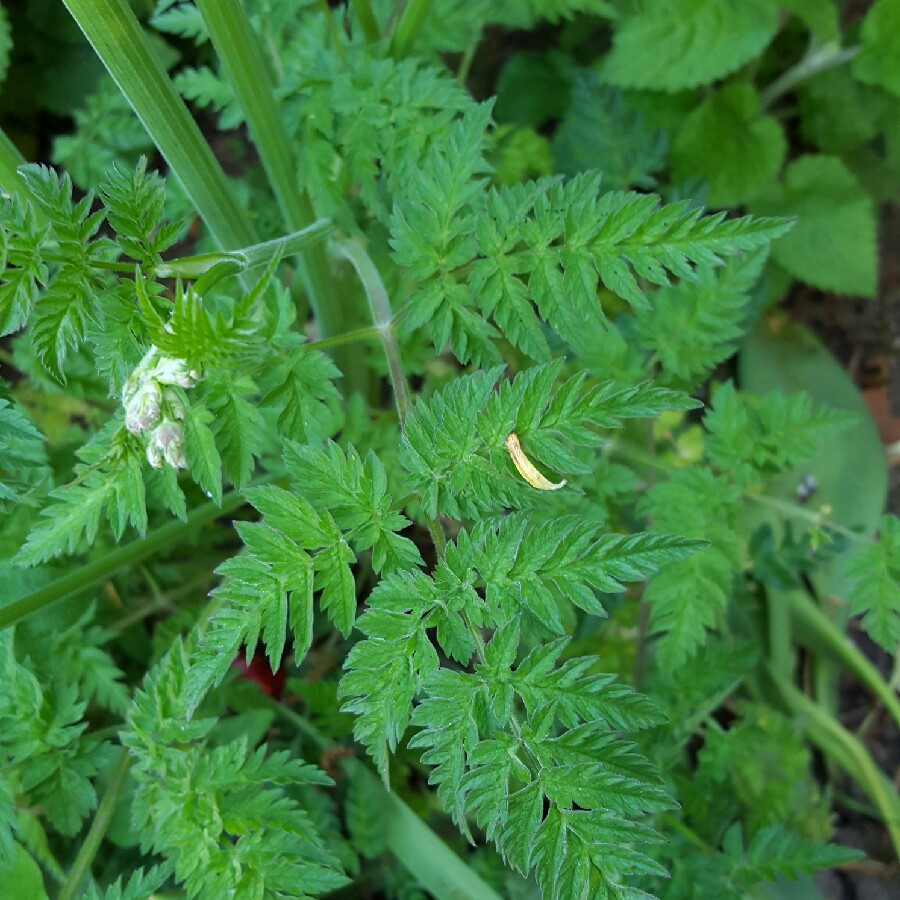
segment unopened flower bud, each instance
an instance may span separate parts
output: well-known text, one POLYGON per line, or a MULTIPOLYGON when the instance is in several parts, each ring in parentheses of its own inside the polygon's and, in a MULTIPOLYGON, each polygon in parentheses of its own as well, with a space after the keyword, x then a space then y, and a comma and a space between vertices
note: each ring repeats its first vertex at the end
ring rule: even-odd
POLYGON ((168 389, 165 393, 165 400, 169 416, 173 419, 179 421, 184 421, 186 417, 186 408, 180 396, 175 392, 168 389))
POLYGON ((162 468, 164 461, 163 455, 161 449, 156 444, 151 441, 147 447, 146 454, 148 462, 153 468, 158 469, 162 468))
POLYGON ((193 387, 199 379, 196 372, 189 369, 186 361, 181 359, 162 357, 150 372, 150 376, 157 380, 162 385, 176 385, 186 389, 193 387))
POLYGON ((167 463, 175 468, 186 468, 187 462, 184 450, 184 436, 182 427, 174 421, 166 420, 154 430, 151 442, 158 447, 167 463))
POLYGON ((139 434, 148 430, 159 422, 161 410, 162 394, 158 385, 152 381, 146 383, 135 393, 131 397, 125 407, 125 418, 126 428, 133 434, 139 434))

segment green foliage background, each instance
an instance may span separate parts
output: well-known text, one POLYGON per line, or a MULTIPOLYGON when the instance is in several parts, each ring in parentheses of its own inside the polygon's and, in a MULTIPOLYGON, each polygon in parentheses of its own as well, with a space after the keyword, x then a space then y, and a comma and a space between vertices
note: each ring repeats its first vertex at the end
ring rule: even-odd
POLYGON ((121 900, 335 896, 715 900, 811 889, 810 872, 854 862, 860 853, 830 842, 848 776, 900 851, 900 803, 863 742, 835 716, 838 672, 847 672, 897 720, 897 692, 843 633, 850 616, 889 655, 900 645, 898 519, 883 515, 887 464, 857 390, 814 338, 778 312, 794 284, 872 302, 878 293, 878 209, 900 197, 900 1, 878 0, 862 14, 835 0, 473 0, 222 2, 30 2, 0 7, 0 110, 8 127, 0 148, 0 363, 0 885, 4 897, 121 900), (43 148, 36 129, 63 116, 72 126, 43 148), (511 433, 546 483, 536 481, 508 449, 511 433), (183 99, 216 152, 203 152, 183 99))

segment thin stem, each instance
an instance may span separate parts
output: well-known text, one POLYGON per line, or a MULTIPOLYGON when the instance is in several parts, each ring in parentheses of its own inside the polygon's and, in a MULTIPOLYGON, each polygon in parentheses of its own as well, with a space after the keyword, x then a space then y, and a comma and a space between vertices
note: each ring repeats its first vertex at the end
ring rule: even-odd
POLYGON ((432 0, 409 0, 400 17, 393 32, 391 43, 391 55, 400 58, 406 56, 426 21, 431 10, 432 0))
MULTIPOLYGON (((127 615, 107 626, 106 630, 112 639, 135 624, 156 613, 173 610, 173 602, 194 591, 201 586, 208 584, 211 580, 211 575, 204 573, 167 592, 159 592, 155 585, 151 581, 151 586, 156 595, 151 602, 133 610, 127 615)), ((153 579, 150 573, 142 568, 145 578, 153 579)), ((192 562, 199 563, 195 556, 192 562)))
POLYGON ((348 238, 335 243, 334 249, 352 265, 358 276, 366 294, 374 327, 378 330, 388 365, 401 427, 405 427, 405 422, 411 406, 409 386, 403 369, 400 353, 392 327, 393 315, 389 298, 386 289, 378 271, 362 243, 356 239, 348 238))
POLYGON ((58 900, 75 900, 80 894, 80 887, 91 866, 109 826, 118 796, 126 780, 131 762, 128 752, 123 749, 120 754, 105 793, 99 805, 91 827, 81 847, 66 881, 58 896, 58 900))
POLYGON ((81 593, 106 579, 124 567, 134 565, 155 554, 165 547, 186 540, 204 526, 242 506, 244 502, 239 492, 232 492, 225 495, 220 506, 212 502, 207 503, 190 513, 185 521, 172 521, 150 533, 144 538, 119 547, 12 603, 0 609, 0 630, 15 624, 22 619, 70 595, 81 593))
POLYGON ((331 220, 322 218, 298 230, 280 237, 227 252, 216 252, 178 258, 160 263, 147 272, 157 278, 181 278, 191 280, 200 277, 225 262, 232 262, 247 270, 269 265, 274 257, 295 254, 325 239, 333 228, 331 220))
POLYGON ((337 746, 335 742, 328 738, 314 725, 305 718, 279 701, 265 695, 260 695, 260 704, 271 710, 290 724, 301 734, 315 743, 321 752, 325 752, 337 746))
POLYGON ((870 541, 866 536, 852 530, 828 518, 824 515, 813 510, 771 496, 760 494, 747 494, 747 499, 780 511, 791 517, 805 520, 816 526, 825 528, 855 541, 866 543, 870 541))
POLYGON ((330 337, 318 340, 308 342, 305 346, 308 348, 314 348, 320 350, 375 339, 380 339, 382 329, 374 326, 370 326, 330 337))
POLYGON ((327 0, 319 0, 319 5, 322 13, 325 18, 326 24, 333 47, 337 55, 343 64, 347 63, 346 53, 337 28, 334 21, 334 16, 330 6, 327 0))
POLYGON ((162 65, 159 55, 152 50, 127 0, 64 0, 65 5, 134 110, 218 243, 225 249, 232 249, 256 243, 256 235, 245 210, 238 205, 225 174, 162 65))
POLYGON ((436 519, 426 515, 426 525, 439 559, 442 560, 446 557, 447 538, 441 523, 436 519))
MULTIPOLYGON (((129 274, 134 274, 135 268, 135 264, 109 262, 100 260, 91 260, 88 264, 93 268, 119 272, 129 274)), ((59 264, 65 263, 68 260, 48 254, 42 256, 43 261, 48 263, 59 264)))
MULTIPOLYGON (((403 430, 411 406, 409 385, 403 369, 400 353, 392 326, 393 316, 389 297, 379 273, 364 246, 359 240, 349 238, 335 243, 334 249, 352 265, 362 284, 367 297, 374 326, 378 332, 387 361, 401 428, 403 430)), ((443 560, 446 550, 447 540, 440 521, 426 514, 425 521, 439 558, 443 560)))
POLYGON ((791 622, 791 595, 796 592, 782 591, 769 587, 766 592, 767 601, 768 655, 770 667, 782 676, 789 679, 793 677, 794 663, 791 622))
POLYGON ((900 859, 900 800, 894 787, 889 780, 877 766, 861 741, 839 723, 823 708, 811 700, 788 680, 767 668, 767 680, 784 706, 795 718, 810 740, 817 745, 824 755, 832 760, 856 780, 872 801, 884 821, 898 857, 900 859))
POLYGON ((356 18, 368 43, 375 43, 381 39, 380 29, 369 0, 350 0, 350 4, 356 18))
POLYGON ((479 44, 479 38, 476 38, 466 49, 461 58, 458 68, 456 77, 458 82, 463 86, 465 86, 479 44))
POLYGON ((659 818, 675 831, 679 832, 683 836, 698 849, 705 853, 713 855, 718 852, 692 829, 675 816, 669 813, 660 813, 659 818))
POLYGON ((857 677, 886 707, 896 722, 900 725, 900 702, 892 686, 885 682, 877 670, 851 641, 822 611, 809 596, 796 590, 788 595, 789 614, 794 623, 797 642, 811 650, 834 659, 857 677))
MULTIPOLYGON (((264 53, 239 0, 196 0, 209 32, 212 42, 242 109, 252 138, 288 229, 299 230, 308 227, 316 218, 310 197, 297 186, 297 172, 290 142, 275 99, 275 87, 264 53)), ((319 247, 309 247, 301 255, 301 270, 315 317, 323 336, 327 337, 341 332, 342 313, 326 256, 319 247)))
POLYGON ((762 110, 767 110, 778 98, 792 90, 801 83, 823 71, 843 64, 851 60, 858 54, 861 47, 857 46, 841 49, 836 43, 829 43, 822 46, 811 45, 805 56, 795 65, 787 70, 760 93, 760 103, 762 110))

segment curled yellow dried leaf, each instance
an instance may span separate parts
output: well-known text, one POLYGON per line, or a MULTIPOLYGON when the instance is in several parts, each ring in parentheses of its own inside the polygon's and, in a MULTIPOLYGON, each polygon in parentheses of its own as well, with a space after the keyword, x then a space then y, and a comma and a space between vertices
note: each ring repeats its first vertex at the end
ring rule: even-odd
POLYGON ((539 490, 557 490, 561 488, 567 483, 566 478, 557 483, 550 482, 534 465, 528 458, 521 447, 518 437, 514 431, 507 436, 505 443, 512 460, 519 474, 533 487, 539 490))

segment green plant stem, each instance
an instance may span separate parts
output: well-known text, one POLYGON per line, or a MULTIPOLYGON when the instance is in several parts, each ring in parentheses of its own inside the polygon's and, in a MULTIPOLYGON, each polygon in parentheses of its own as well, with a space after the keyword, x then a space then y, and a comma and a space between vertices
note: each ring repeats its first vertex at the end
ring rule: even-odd
POLYGON ((262 694, 260 700, 261 704, 293 726, 299 733, 313 742, 321 752, 327 752, 338 745, 321 733, 313 724, 293 710, 277 700, 262 694))
POLYGON ((747 494, 745 498, 777 510, 790 517, 801 519, 819 527, 824 527, 831 531, 858 542, 869 543, 871 539, 840 524, 815 511, 775 497, 761 494, 747 494))
POLYGON ((812 46, 803 58, 795 65, 787 70, 760 93, 760 106, 765 111, 779 98, 803 82, 821 72, 852 60, 860 50, 859 45, 842 49, 835 43, 829 43, 821 46, 812 46))
POLYGON ((309 248, 325 239, 334 227, 330 219, 322 218, 300 229, 280 237, 227 252, 210 253, 178 258, 164 262, 150 269, 147 274, 159 278, 174 278, 195 279, 224 262, 235 262, 243 271, 269 265, 276 255, 291 255, 309 248))
POLYGON ((461 58, 457 71, 456 77, 458 82, 465 87, 479 44, 479 38, 476 38, 467 48, 461 58))
MULTIPOLYGON (((105 644, 118 637, 121 633, 154 613, 173 610, 175 601, 204 585, 208 585, 213 578, 208 574, 204 573, 190 580, 167 592, 159 592, 154 584, 153 590, 157 594, 152 601, 133 610, 107 627, 106 631, 108 635, 101 643, 105 644)), ((200 561, 193 557, 193 562, 199 566, 200 561)), ((145 577, 151 577, 149 572, 144 570, 145 577)))
POLYGON ((361 241, 348 237, 335 243, 335 251, 348 261, 353 267, 364 289, 369 305, 373 325, 378 331, 388 365, 401 427, 404 427, 411 404, 409 387, 403 368, 399 349, 393 329, 393 314, 388 294, 378 271, 361 241))
POLYGON ((380 339, 381 329, 372 326, 354 330, 343 334, 339 334, 331 337, 308 342, 305 346, 308 348, 314 348, 320 350, 365 341, 376 339, 380 339))
POLYGON ((793 591, 788 595, 790 616, 793 622, 797 641, 812 651, 827 656, 842 665, 859 679, 884 705, 896 722, 900 725, 900 701, 891 685, 885 682, 877 670, 853 643, 848 636, 823 613, 808 595, 800 591, 793 591))
MULTIPOLYGON (((379 273, 364 246, 359 240, 349 238, 336 242, 334 250, 352 265, 362 284, 368 300, 372 319, 379 336, 387 362, 401 428, 404 428, 411 405, 409 384, 404 371, 400 354, 393 328, 393 316, 389 297, 379 273)), ((443 527, 438 519, 425 515, 425 521, 439 558, 444 559, 447 542, 443 527)))
POLYGON ((375 43, 381 39, 380 30, 369 0, 350 0, 350 4, 356 18, 368 43, 375 43))
POLYGON ((675 816, 669 813, 659 813, 660 820, 666 823, 672 830, 676 831, 686 838, 691 844, 704 853, 714 855, 718 852, 702 838, 692 829, 675 816))
MULTIPOLYGON (((306 192, 298 188, 297 173, 289 139, 275 99, 275 87, 268 62, 244 10, 238 0, 196 0, 214 47, 236 95, 286 225, 291 230, 306 229, 316 218, 311 200, 306 192)), ((319 246, 308 246, 301 254, 301 272, 312 309, 322 335, 327 338, 345 329, 343 312, 325 252, 319 246)))
MULTIPOLYGON (((383 823, 388 847, 399 861, 411 872, 426 890, 439 900, 500 900, 499 895, 489 887, 473 869, 467 865, 394 793, 385 791, 385 802, 381 808, 385 814, 383 823)), ((368 773, 374 785, 380 783, 374 774, 368 773)))
POLYGON ((121 750, 109 783, 97 811, 90 829, 81 847, 66 881, 59 894, 57 900, 76 900, 80 895, 80 887, 91 866, 109 826, 118 796, 126 780, 131 761, 127 750, 121 750))
POLYGON ((320 9, 325 19, 327 29, 331 40, 332 46, 336 53, 342 64, 347 64, 347 59, 345 49, 336 25, 334 19, 334 14, 327 0, 319 0, 320 9))
POLYGON ((159 55, 152 50, 127 0, 64 0, 65 5, 126 98, 179 181, 215 239, 225 249, 234 249, 256 243, 257 238, 246 212, 238 205, 223 171, 160 62, 159 55))
POLYGON ((223 497, 221 507, 210 501, 190 513, 185 521, 172 521, 151 532, 144 538, 121 546, 0 609, 0 630, 9 627, 24 618, 72 594, 77 594, 100 583, 124 567, 136 564, 158 552, 169 545, 185 540, 204 526, 242 506, 244 501, 239 492, 230 492, 223 497))
POLYGON ((811 700, 788 680, 768 667, 765 671, 767 683, 782 704, 795 718, 808 737, 820 750, 856 780, 869 797, 885 823, 896 853, 900 860, 900 799, 892 783, 877 766, 861 741, 839 723, 823 708, 811 700))
POLYGON ((766 592, 768 643, 767 649, 769 665, 782 676, 789 679, 793 677, 794 669, 794 655, 792 641, 791 614, 791 597, 794 592, 768 588, 766 592))
POLYGON ((432 0, 409 0, 400 17, 393 32, 390 47, 391 55, 400 58, 406 56, 425 23, 431 10, 432 0))

